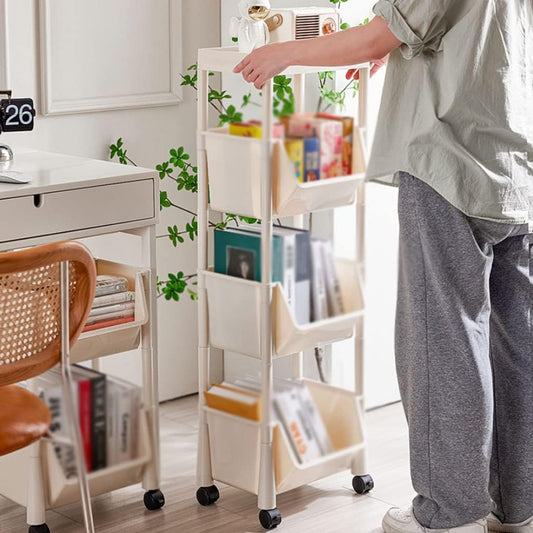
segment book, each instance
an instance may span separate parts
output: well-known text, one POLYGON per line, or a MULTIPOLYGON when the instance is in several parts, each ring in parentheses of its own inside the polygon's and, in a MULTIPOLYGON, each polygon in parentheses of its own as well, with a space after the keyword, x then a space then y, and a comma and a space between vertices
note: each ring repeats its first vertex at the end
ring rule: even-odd
MULTIPOLYGON (((230 123, 229 128, 229 133, 232 135, 242 136, 256 138, 262 138, 262 125, 260 121, 255 120, 251 120, 247 122, 240 122, 230 123)), ((284 126, 278 122, 272 123, 272 138, 277 139, 284 139, 284 126)))
POLYGON ((89 316, 86 322, 86 326, 90 326, 96 323, 101 322, 107 321, 115 319, 128 318, 134 318, 135 304, 128 308, 121 311, 116 311, 103 313, 95 316, 89 316))
POLYGON ((313 237, 310 242, 311 258, 311 271, 312 277, 311 286, 312 320, 316 321, 324 319, 328 317, 328 311, 324 272, 322 255, 322 245, 319 239, 313 237))
POLYGON ((117 325, 135 321, 134 320, 134 316, 105 320, 98 322, 93 323, 84 327, 83 332, 87 332, 110 327, 117 325))
POLYGON ((315 137, 303 138, 304 146, 304 182, 310 182, 318 180, 320 176, 320 142, 318 138, 315 137))
POLYGON ((94 471, 106 467, 106 376, 92 369, 79 365, 72 365, 72 377, 78 388, 78 409, 80 426, 87 471, 94 471))
POLYGON ((125 277, 109 275, 97 275, 95 297, 97 297, 114 293, 127 291, 128 282, 125 277))
POLYGON ((203 391, 208 407, 220 410, 238 416, 252 420, 259 421, 261 414, 261 407, 259 395, 252 393, 238 390, 238 388, 226 385, 219 385, 215 384, 207 391, 203 391))
MULTIPOLYGON (((135 302, 126 302, 124 303, 120 303, 93 308, 91 310, 89 314, 89 318, 91 318, 103 315, 108 315, 115 312, 120 314, 124 311, 134 311, 135 307, 135 302)), ((126 292, 122 294, 127 294, 126 292)))
POLYGON ((278 226, 273 226, 273 234, 280 237, 282 242, 282 288, 289 307, 292 311, 293 317, 296 313, 296 300, 295 289, 296 267, 296 234, 291 229, 278 226))
MULTIPOLYGON (((294 250, 292 253, 294 256, 293 281, 292 282, 294 286, 291 307, 295 321, 299 324, 304 324, 309 322, 311 318, 311 281, 310 232, 306 230, 284 226, 274 226, 274 232, 279 235, 294 236, 294 250)), ((290 293, 287 290, 286 295, 290 293)))
POLYGON ((122 292, 116 293, 95 297, 93 302, 92 309, 101 308, 99 307, 105 306, 122 303, 131 302, 135 301, 135 291, 126 291, 122 292))
POLYGON ((298 393, 295 388, 276 391, 273 401, 274 408, 282 424, 284 430, 299 462, 304 463, 321 457, 322 453, 317 440, 312 431, 310 422, 302 406, 298 393))
POLYGON ((289 118, 288 123, 287 135, 291 137, 318 137, 320 145, 320 172, 319 179, 325 179, 342 175, 342 155, 343 133, 342 124, 336 120, 329 120, 320 118, 307 114, 293 115, 289 118))
POLYGON ((294 166, 294 170, 296 178, 299 182, 304 182, 304 143, 303 139, 297 138, 287 138, 285 141, 285 148, 288 156, 294 166))
MULTIPOLYGON (((214 268, 215 272, 255 281, 261 281, 261 244, 260 233, 255 230, 239 228, 228 228, 224 230, 214 229, 214 268)), ((280 237, 274 236, 272 246, 272 282, 282 282, 282 243, 280 237)))
POLYGON ((354 117, 341 116, 325 113, 318 113, 316 117, 331 120, 336 120, 341 122, 343 129, 342 168, 342 173, 340 174, 344 176, 352 174, 353 162, 353 147, 354 125, 354 117))
POLYGON ((331 241, 327 240, 320 241, 322 249, 322 254, 324 278, 326 291, 326 296, 329 316, 336 316, 345 313, 342 294, 340 283, 334 258, 333 250, 331 241))

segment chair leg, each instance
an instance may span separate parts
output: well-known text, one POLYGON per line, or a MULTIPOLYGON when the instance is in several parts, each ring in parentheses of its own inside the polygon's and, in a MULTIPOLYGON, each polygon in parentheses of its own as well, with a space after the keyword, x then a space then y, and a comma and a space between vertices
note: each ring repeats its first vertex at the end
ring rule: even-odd
POLYGON ((45 512, 45 502, 43 476, 41 457, 41 441, 37 441, 31 445, 30 452, 30 462, 28 470, 27 501, 26 507, 27 523, 30 526, 37 526, 44 525, 46 521, 45 512))

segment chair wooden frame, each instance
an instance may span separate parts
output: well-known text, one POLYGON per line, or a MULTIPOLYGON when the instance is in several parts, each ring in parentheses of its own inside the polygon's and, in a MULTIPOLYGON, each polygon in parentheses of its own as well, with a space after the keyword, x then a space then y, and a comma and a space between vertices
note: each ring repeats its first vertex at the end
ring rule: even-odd
MULTIPOLYGON (((96 269, 94 260, 88 249, 80 243, 72 241, 65 241, 12 252, 0 253, 0 294, 5 288, 5 282, 10 276, 58 264, 58 278, 52 281, 59 281, 60 293, 60 326, 58 335, 42 350, 23 358, 13 357, 5 365, 8 356, 0 350, 0 387, 33 378, 60 363, 67 418, 71 432, 71 439, 76 458, 86 532, 94 533, 94 529, 86 467, 82 447, 80 430, 71 387, 70 350, 81 333, 91 309, 96 285, 96 269), (71 288, 69 271, 72 265, 76 269, 75 288, 71 293, 71 288)), ((33 443, 32 457, 31 479, 29 484, 27 508, 27 524, 41 525, 45 523, 44 490, 42 479, 39 449, 40 441, 33 443)), ((3 313, 0 307, 0 318, 3 313)))

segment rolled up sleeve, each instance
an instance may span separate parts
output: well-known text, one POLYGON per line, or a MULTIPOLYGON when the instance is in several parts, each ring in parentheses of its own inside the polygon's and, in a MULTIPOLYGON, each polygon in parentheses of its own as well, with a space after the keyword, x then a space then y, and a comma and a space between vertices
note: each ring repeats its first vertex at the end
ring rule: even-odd
POLYGON ((400 50, 404 58, 410 59, 424 52, 435 52, 439 50, 442 38, 447 31, 447 14, 451 7, 452 0, 380 0, 373 6, 373 12, 378 16, 386 20, 391 31, 402 43, 400 50))

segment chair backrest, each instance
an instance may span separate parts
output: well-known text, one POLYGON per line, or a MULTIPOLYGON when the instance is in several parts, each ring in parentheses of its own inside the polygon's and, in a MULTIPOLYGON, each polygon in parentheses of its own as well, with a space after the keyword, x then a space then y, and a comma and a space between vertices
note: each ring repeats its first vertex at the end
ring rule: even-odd
POLYGON ((61 316, 60 263, 69 261, 69 341, 71 347, 82 331, 93 303, 96 281, 96 269, 94 260, 88 249, 79 242, 65 241, 17 251, 0 253, 0 386, 11 384, 37 376, 57 364, 61 356, 61 316))

